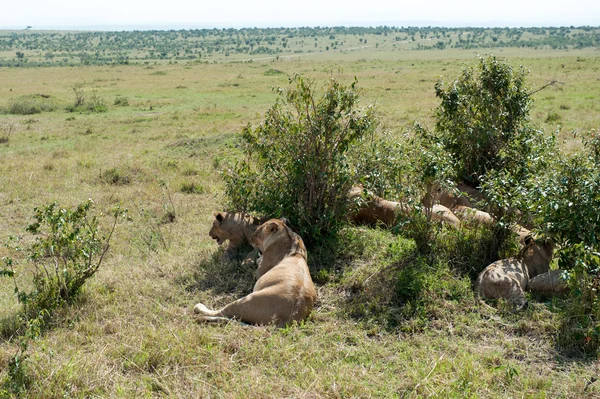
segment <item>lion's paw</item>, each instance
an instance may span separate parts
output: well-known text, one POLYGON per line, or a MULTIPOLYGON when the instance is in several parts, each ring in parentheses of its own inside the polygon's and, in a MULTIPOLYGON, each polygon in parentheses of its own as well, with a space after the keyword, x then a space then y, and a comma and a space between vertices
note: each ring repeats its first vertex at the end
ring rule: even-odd
POLYGON ((204 304, 200 303, 199 303, 195 305, 194 309, 194 313, 204 315, 210 315, 211 313, 211 312, 204 304))

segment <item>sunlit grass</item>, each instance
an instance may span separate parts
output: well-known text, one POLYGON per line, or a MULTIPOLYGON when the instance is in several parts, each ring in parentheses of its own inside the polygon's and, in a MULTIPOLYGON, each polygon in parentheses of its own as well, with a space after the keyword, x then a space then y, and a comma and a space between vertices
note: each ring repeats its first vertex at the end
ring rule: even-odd
MULTIPOLYGON (((20 97, 36 93, 50 94, 60 105, 74 102, 73 86, 82 83, 86 94, 94 91, 108 103, 108 113, 68 113, 64 108, 33 115, 0 115, 0 136, 5 123, 13 126, 7 141, 0 144, 0 240, 24 234, 34 209, 55 200, 68 207, 92 197, 99 211, 107 212, 116 202, 129 209, 132 220, 118 226, 106 263, 78 300, 58 315, 50 329, 31 345, 29 365, 33 382, 27 397, 251 397, 588 397, 600 395, 597 384, 585 385, 598 373, 595 363, 566 357, 555 346, 558 311, 551 302, 534 304, 526 313, 516 314, 480 303, 469 293, 469 279, 444 265, 431 272, 436 294, 423 299, 425 313, 402 313, 395 285, 411 242, 382 231, 351 229, 346 233, 346 254, 320 276, 317 307, 304 325, 282 329, 197 324, 191 314, 193 303, 222 304, 252 290, 252 272, 237 265, 224 266, 217 261, 217 247, 207 234, 215 211, 222 209, 224 202, 220 171, 241 156, 239 134, 247 123, 257 123, 276 98, 271 88, 287 85, 288 76, 298 71, 322 83, 331 75, 348 82, 357 76, 363 105, 376 104, 384 129, 399 134, 415 120, 433 126, 432 111, 439 103, 432 88, 437 78, 453 79, 463 65, 477 62, 473 51, 400 52, 380 50, 364 53, 338 53, 336 57, 226 64, 95 67, 0 70, 0 106, 20 97), (118 97, 127 97, 127 107, 113 104, 118 97), (264 74, 273 67, 284 74, 264 74), (392 300, 392 310, 381 313, 392 300)), ((553 52, 512 49, 496 53, 531 70, 528 80, 535 90, 554 78, 563 83, 536 93, 531 115, 537 125, 549 132, 560 126, 560 138, 569 139, 571 130, 583 131, 598 127, 598 56, 588 51, 553 52)), ((16 343, 10 339, 11 321, 17 311, 10 280, 0 280, 0 378, 4 377, 10 357, 16 352, 16 343)), ((26 285, 25 261, 21 258, 17 276, 26 285)), ((308 256, 312 267, 318 269, 319 256, 308 256)), ((6 247, 0 247, 0 256, 9 255, 6 247)))

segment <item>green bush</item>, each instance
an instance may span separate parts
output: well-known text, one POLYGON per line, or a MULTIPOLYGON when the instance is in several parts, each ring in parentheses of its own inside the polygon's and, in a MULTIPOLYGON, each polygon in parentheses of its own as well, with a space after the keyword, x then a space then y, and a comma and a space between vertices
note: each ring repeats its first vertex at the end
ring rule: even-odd
POLYGON ((89 200, 72 209, 62 208, 55 203, 34 210, 34 222, 25 229, 34 237, 31 243, 23 247, 18 245, 18 239, 12 238, 7 246, 17 251, 24 251, 28 263, 33 266, 30 270, 33 278, 31 291, 20 288, 15 278, 14 259, 4 256, 0 265, 0 276, 13 278, 17 300, 22 306, 22 330, 19 340, 19 350, 10 360, 6 379, 2 385, 7 392, 19 393, 26 389, 30 382, 27 370, 27 353, 29 342, 39 336, 44 326, 54 310, 74 299, 80 292, 85 282, 98 271, 109 248, 109 244, 118 219, 124 213, 119 209, 115 210, 113 223, 107 235, 99 232, 99 218, 89 214, 93 201, 89 200))
POLYGON ((129 98, 125 96, 118 96, 115 98, 114 105, 117 106, 129 106, 129 98))
POLYGON ((503 154, 517 144, 527 144, 521 137, 534 135, 538 133, 530 128, 529 111, 532 101, 525 83, 526 71, 522 66, 517 72, 506 62, 499 60, 495 56, 479 57, 479 67, 465 67, 457 79, 450 83, 437 82, 435 88, 437 97, 441 98, 441 103, 435 111, 436 123, 436 130, 440 135, 443 143, 455 160, 459 179, 474 187, 478 187, 482 177, 491 170, 503 170, 506 158, 503 154))
POLYGON ((256 129, 249 126, 242 131, 247 158, 226 174, 226 192, 231 208, 277 217, 285 216, 297 230, 309 246, 334 236, 346 218, 348 203, 347 194, 353 183, 352 169, 348 161, 348 153, 351 147, 360 141, 373 131, 377 124, 372 108, 359 109, 359 97, 356 80, 349 85, 344 85, 332 78, 328 82, 324 93, 318 96, 313 82, 302 76, 296 75, 290 79, 291 88, 277 88, 278 99, 266 114, 263 122, 256 129))
POLYGON ((6 108, 6 113, 17 115, 30 115, 45 112, 51 112, 57 109, 57 104, 55 100, 49 96, 44 94, 33 94, 20 97, 19 98, 10 100, 6 108))
POLYGON ((129 185, 131 182, 131 177, 123 172, 120 168, 111 168, 101 173, 100 177, 103 182, 113 185, 129 185))
POLYGON ((559 247, 558 256, 559 268, 567 270, 565 274, 571 288, 571 294, 565 314, 564 325, 559 338, 562 345, 571 346, 596 355, 600 348, 600 299, 597 295, 597 291, 600 287, 600 217, 598 211, 600 207, 600 136, 594 131, 583 137, 583 153, 559 158, 544 178, 539 180, 537 196, 540 200, 536 203, 539 211, 539 221, 547 234, 554 238, 559 247))
POLYGON ((79 112, 100 113, 108 111, 108 106, 103 98, 102 98, 96 94, 98 93, 94 90, 91 97, 86 101, 84 89, 81 85, 74 85, 73 90, 75 95, 75 99, 74 103, 66 107, 67 112, 79 112))
POLYGON ((442 100, 436 111, 436 132, 442 144, 453 157, 457 178, 474 187, 480 187, 487 200, 488 212, 506 228, 516 221, 529 223, 533 211, 531 194, 536 184, 535 179, 546 171, 549 162, 555 155, 555 137, 533 127, 528 115, 532 101, 526 85, 526 70, 522 67, 516 71, 508 63, 493 56, 479 57, 479 67, 464 68, 461 75, 450 84, 436 83, 436 95, 442 100))

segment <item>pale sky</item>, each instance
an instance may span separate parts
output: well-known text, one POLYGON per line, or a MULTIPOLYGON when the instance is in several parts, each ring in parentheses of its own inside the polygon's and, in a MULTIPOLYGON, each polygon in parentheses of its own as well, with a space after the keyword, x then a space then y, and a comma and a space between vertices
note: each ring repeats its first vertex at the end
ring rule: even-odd
POLYGON ((5 0, 0 8, 0 29, 22 29, 29 25, 36 29, 112 28, 127 29, 166 29, 246 27, 315 26, 377 26, 381 25, 396 26, 494 26, 507 27, 600 25, 600 0, 440 0, 365 0, 361 1, 323 0, 161 0, 5 0))

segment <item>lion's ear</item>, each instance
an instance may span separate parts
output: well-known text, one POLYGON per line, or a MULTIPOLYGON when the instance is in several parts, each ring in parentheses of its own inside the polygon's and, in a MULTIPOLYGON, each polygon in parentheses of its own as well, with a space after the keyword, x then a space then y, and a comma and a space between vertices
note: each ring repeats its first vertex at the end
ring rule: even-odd
POLYGON ((224 220, 224 216, 222 212, 216 214, 216 220, 220 222, 222 222, 224 220))
POLYGON ((287 218, 283 217, 279 219, 283 224, 289 227, 289 222, 287 218))

